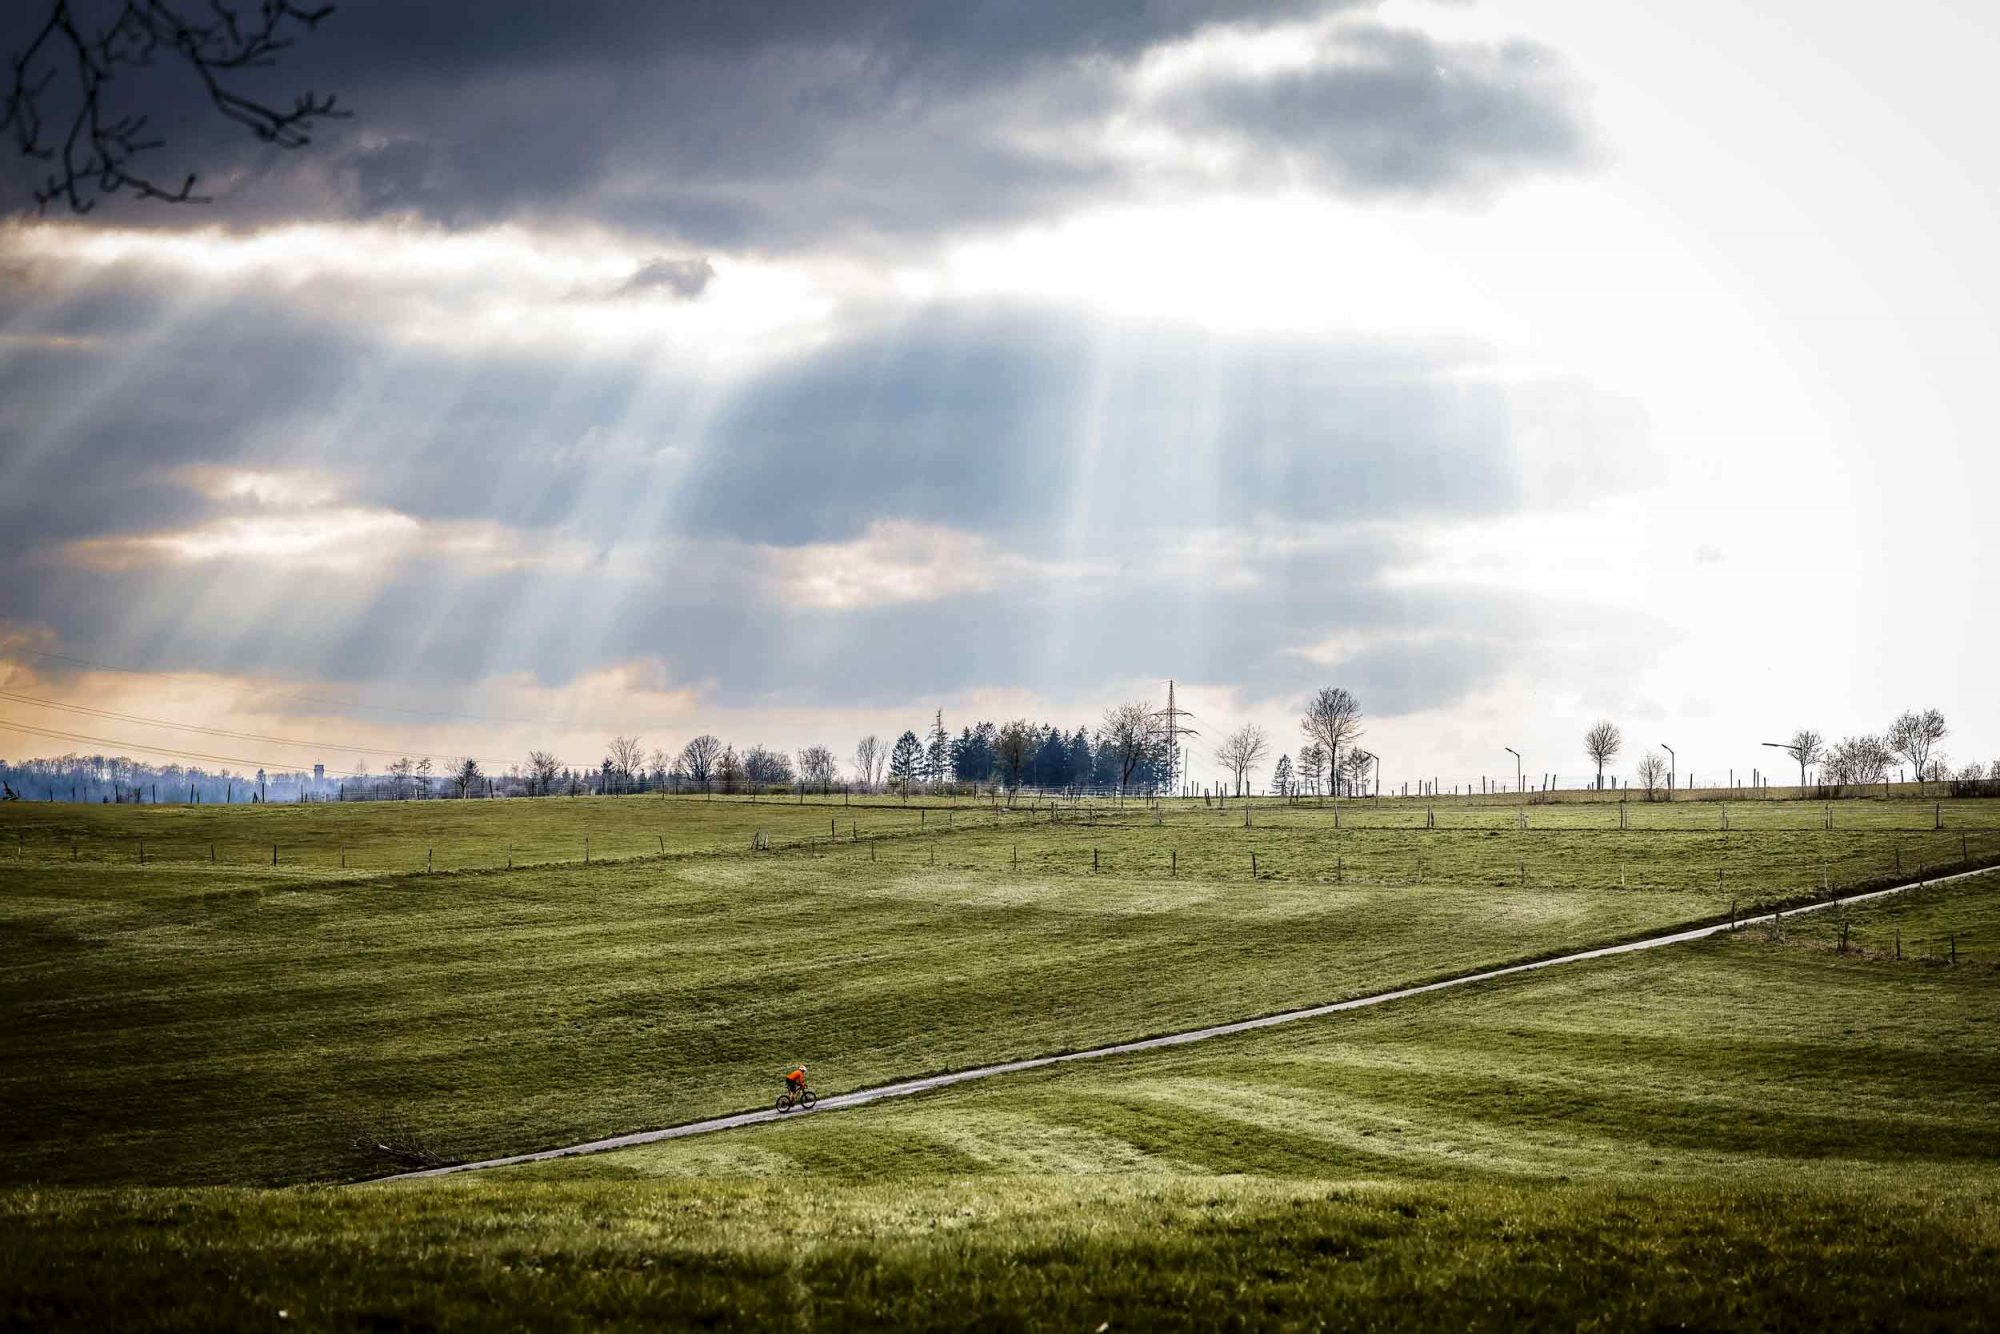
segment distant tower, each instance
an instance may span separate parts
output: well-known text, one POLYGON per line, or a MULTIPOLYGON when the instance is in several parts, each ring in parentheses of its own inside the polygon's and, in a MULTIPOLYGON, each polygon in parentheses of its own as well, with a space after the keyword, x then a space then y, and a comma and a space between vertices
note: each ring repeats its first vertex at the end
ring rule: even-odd
POLYGON ((1199 737, 1199 732, 1182 724, 1182 719, 1191 719, 1194 715, 1177 707, 1174 681, 1169 679, 1166 708, 1159 716, 1165 719, 1168 762, 1167 786, 1170 793, 1176 793, 1184 771, 1181 744, 1183 740, 1199 737))

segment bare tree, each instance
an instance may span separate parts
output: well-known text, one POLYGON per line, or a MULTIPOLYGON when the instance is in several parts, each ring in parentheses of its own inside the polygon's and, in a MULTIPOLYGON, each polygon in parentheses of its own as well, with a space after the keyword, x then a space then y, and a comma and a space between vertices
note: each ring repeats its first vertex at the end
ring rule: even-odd
POLYGON ((1262 729, 1254 724, 1245 724, 1226 736, 1213 754, 1216 761, 1231 774, 1235 795, 1244 795, 1249 772, 1268 754, 1268 737, 1262 729))
POLYGON ((742 759, 732 747, 724 747, 713 761, 713 776, 726 795, 738 792, 748 780, 748 775, 742 759))
POLYGON ((718 776, 718 765, 725 750, 719 739, 709 734, 702 734, 686 743, 680 754, 679 763, 688 780, 706 790, 718 776))
POLYGON ((559 761, 554 755, 546 751, 534 750, 529 753, 527 768, 531 794, 547 795, 553 791, 553 786, 560 774, 561 768, 559 761))
POLYGON ((637 774, 643 769, 644 752, 639 738, 620 735, 614 737, 609 744, 607 758, 613 771, 619 780, 622 788, 629 788, 637 774))
POLYGON ((235 75, 274 64, 300 32, 309 32, 334 11, 333 4, 309 8, 284 0, 259 0, 253 16, 227 0, 208 0, 205 12, 188 17, 190 6, 155 0, 126 0, 80 24, 73 0, 53 0, 32 41, 14 57, 6 100, 0 107, 0 130, 11 131, 20 154, 50 165, 33 198, 42 209, 59 200, 79 215, 91 211, 99 197, 127 192, 139 198, 171 203, 207 202, 195 193, 193 172, 176 187, 139 170, 133 160, 164 143, 149 127, 151 117, 114 108, 111 86, 125 76, 164 60, 183 66, 215 112, 247 129, 256 139, 288 150, 306 145, 316 121, 345 116, 332 97, 303 92, 288 110, 270 106, 241 92, 235 75))
POLYGON ((1622 736, 1617 726, 1607 720, 1601 720, 1587 730, 1584 740, 1586 753, 1595 763, 1597 771, 1596 788, 1603 789, 1603 767, 1618 755, 1622 747, 1622 736))
POLYGON ((1825 742, 1823 736, 1815 730, 1807 728, 1798 728, 1786 742, 1777 747, 1795 759, 1800 768, 1800 786, 1805 787, 1808 777, 1807 772, 1809 765, 1819 764, 1825 753, 1825 742))
POLYGON ((858 781, 863 791, 871 790, 878 784, 885 755, 885 750, 879 737, 872 733, 862 737, 858 742, 855 751, 855 761, 858 781))
POLYGON ((673 762, 672 758, 663 748, 654 748, 647 760, 647 769, 648 775, 655 786, 664 790, 667 783, 673 762))
POLYGON ((1876 783, 1885 780, 1894 756, 1883 738, 1873 735, 1845 738, 1829 748, 1822 759, 1822 780, 1837 785, 1855 785, 1876 783))
POLYGON ((1657 789, 1668 779, 1669 767, 1665 759, 1657 753, 1649 751, 1640 761, 1637 768, 1637 777, 1644 788, 1649 801, 1653 799, 1657 789))
POLYGON ((470 757, 463 758, 452 776, 461 799, 468 797, 471 789, 482 777, 477 759, 470 757))
POLYGON ((1915 776, 1921 781, 1925 779, 1935 745, 1948 734, 1945 718, 1939 710, 1932 708, 1921 711, 1906 711, 1894 721, 1883 739, 1891 753, 1907 762, 1915 776))
POLYGON ((1127 702, 1106 711, 1100 733, 1100 748, 1108 747, 1119 769, 1119 789, 1122 794, 1129 786, 1135 772, 1155 756, 1164 743, 1164 718, 1152 710, 1149 702, 1127 702))
POLYGON ((1326 753, 1322 747, 1310 743, 1300 749, 1294 768, 1295 793, 1299 795, 1316 796, 1321 792, 1320 775, 1326 764, 1326 753))
POLYGON ((814 788, 823 793, 829 791, 835 779, 836 763, 831 750, 822 745, 813 745, 797 751, 798 779, 806 788, 814 788))
POLYGON ((1342 749, 1362 735, 1360 706, 1354 696, 1343 687, 1324 687, 1314 695, 1301 719, 1301 733, 1325 752, 1319 763, 1326 765, 1330 776, 1338 774, 1342 749))
POLYGON ((1350 794, 1367 795, 1369 775, 1378 758, 1361 747, 1350 748, 1347 759, 1342 764, 1346 777, 1350 794))
POLYGON ((755 789, 787 786, 795 780, 792 759, 784 753, 756 743, 743 753, 742 762, 746 778, 755 789))

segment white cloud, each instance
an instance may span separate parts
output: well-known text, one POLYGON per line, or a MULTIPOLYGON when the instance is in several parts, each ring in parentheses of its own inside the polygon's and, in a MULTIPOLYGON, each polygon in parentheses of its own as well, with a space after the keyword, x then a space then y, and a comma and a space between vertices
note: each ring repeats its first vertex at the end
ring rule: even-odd
POLYGON ((597 232, 541 232, 514 225, 456 231, 410 223, 297 223, 250 231, 125 229, 46 223, 17 226, 0 235, 5 256, 40 276, 51 294, 77 293, 111 277, 222 302, 234 296, 280 298, 289 313, 398 343, 466 353, 518 350, 562 353, 679 352, 713 368, 767 358, 816 335, 832 310, 831 297, 805 267, 738 258, 691 261, 700 269, 676 270, 684 299, 629 300, 635 282, 662 270, 653 248, 597 232))
POLYGON ((779 600, 790 605, 829 612, 930 602, 990 592, 1009 584, 1040 591, 1085 577, 1081 566, 1043 560, 1004 550, 986 537, 938 525, 878 519, 860 536, 849 541, 761 548, 766 586, 779 600))

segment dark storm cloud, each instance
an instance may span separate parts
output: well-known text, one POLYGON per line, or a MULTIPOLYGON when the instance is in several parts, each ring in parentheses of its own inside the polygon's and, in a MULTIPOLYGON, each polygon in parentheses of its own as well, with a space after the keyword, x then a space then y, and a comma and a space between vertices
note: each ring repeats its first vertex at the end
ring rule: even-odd
POLYGON ((507 219, 580 220, 676 236, 695 246, 773 248, 915 238, 1122 195, 1142 173, 1151 186, 1202 170, 1168 163, 1137 168, 1102 146, 1102 131, 1115 114, 1240 144, 1239 174, 1253 183, 1278 166, 1348 190, 1410 192, 1485 183, 1577 161, 1584 141, 1571 91, 1540 48, 1444 45, 1359 20, 1340 30, 1332 63, 1268 78, 1213 72, 1154 107, 1134 106, 1125 76, 1138 54, 1220 22, 1257 25, 1370 6, 1367 0, 1275 0, 1252 7, 1219 2, 922 4, 915 0, 749 5, 594 1, 556 6, 522 0, 501 4, 348 4, 257 81, 270 97, 286 99, 301 87, 336 88, 356 118, 324 125, 311 149, 282 154, 247 143, 197 106, 167 108, 161 175, 198 165, 219 201, 205 210, 120 205, 107 216, 144 225, 412 214, 460 227, 507 219))
POLYGON ((1582 128, 1571 110, 1572 91, 1546 49, 1521 41, 1488 48, 1444 44, 1418 33, 1365 24, 1350 31, 1345 43, 1348 59, 1256 80, 1221 81, 1196 87, 1169 101, 1168 120, 1190 132, 1224 134, 1251 148, 1268 148, 1289 164, 1352 189, 1406 192, 1481 183, 1533 169, 1571 166, 1589 151, 1582 128))

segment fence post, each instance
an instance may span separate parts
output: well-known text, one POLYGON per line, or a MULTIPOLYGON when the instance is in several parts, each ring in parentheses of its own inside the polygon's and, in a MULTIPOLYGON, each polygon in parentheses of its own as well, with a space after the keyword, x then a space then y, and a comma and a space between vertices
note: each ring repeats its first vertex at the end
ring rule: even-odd
POLYGON ((1257 853, 1251 852, 1251 859, 1253 881, 1259 875, 1257 853))
POLYGON ((427 847, 426 858, 426 872, 428 873, 432 870, 433 864, 433 850, 427 847))
POLYGON ((1170 851, 1170 877, 1177 877, 1177 849, 1170 851))
POLYGON ((272 866, 278 865, 278 845, 274 843, 272 847, 272 866))
POLYGON ((1093 874, 1099 870, 1099 850, 1093 846, 1092 867, 1093 874))
POLYGON ((1344 884, 1344 856, 1337 856, 1336 863, 1336 884, 1344 884))
POLYGON ((139 862, 142 866, 146 864, 145 847, 143 839, 139 840, 139 862))
POLYGON ((584 861, 586 865, 590 863, 590 848, 588 834, 584 838, 584 861))

